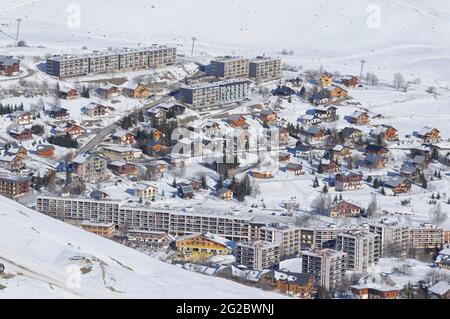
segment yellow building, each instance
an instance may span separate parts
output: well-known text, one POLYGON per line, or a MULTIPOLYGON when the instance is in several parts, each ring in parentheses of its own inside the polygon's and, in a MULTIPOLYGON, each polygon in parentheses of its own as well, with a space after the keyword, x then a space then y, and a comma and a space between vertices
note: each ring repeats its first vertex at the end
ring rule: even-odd
POLYGON ((333 81, 332 75, 328 73, 324 73, 320 76, 319 80, 319 84, 323 87, 327 87, 331 85, 332 85, 333 81))
POLYGON ((81 228, 85 230, 104 237, 111 238, 114 234, 115 230, 115 226, 114 223, 102 223, 90 221, 83 221, 81 225, 81 228))
POLYGON ((183 236, 176 240, 176 248, 178 252, 182 253, 185 257, 185 259, 198 259, 207 258, 216 255, 227 255, 231 253, 231 248, 230 246, 231 242, 227 239, 214 234, 208 233, 196 233, 189 235, 183 236))

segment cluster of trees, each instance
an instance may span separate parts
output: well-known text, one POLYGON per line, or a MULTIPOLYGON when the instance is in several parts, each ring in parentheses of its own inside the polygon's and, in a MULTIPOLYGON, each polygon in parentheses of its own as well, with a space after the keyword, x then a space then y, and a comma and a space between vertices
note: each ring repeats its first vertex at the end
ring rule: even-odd
POLYGON ((179 141, 175 140, 173 142, 171 138, 173 132, 177 127, 178 129, 178 122, 174 120, 165 120, 160 122, 156 121, 152 121, 152 127, 158 130, 161 134, 162 144, 173 146, 174 145, 179 141))
POLYGON ((10 114, 16 111, 23 111, 24 109, 23 103, 19 104, 18 106, 16 105, 13 106, 9 104, 5 105, 4 106, 1 102, 0 105, 0 115, 10 114))
POLYGON ((289 133, 289 135, 293 137, 298 138, 299 134, 300 134, 304 131, 303 127, 300 126, 298 122, 296 125, 295 125, 289 122, 287 125, 286 129, 289 133))
POLYGON ((244 201, 245 197, 246 196, 251 195, 252 191, 252 189, 248 175, 247 175, 242 179, 244 180, 239 181, 235 178, 233 176, 232 182, 230 188, 231 189, 238 200, 239 201, 244 201))
POLYGON ((373 73, 372 72, 368 72, 366 75, 366 80, 367 84, 374 86, 378 85, 379 81, 377 76, 373 73))
POLYGON ((85 98, 90 98, 90 89, 85 86, 84 85, 81 93, 81 96, 85 98))
POLYGON ((35 125, 32 125, 31 129, 30 129, 32 133, 36 135, 40 135, 40 136, 44 134, 45 133, 45 129, 43 125, 37 124, 33 124, 35 125))
POLYGON ((127 130, 137 124, 137 120, 136 117, 132 115, 127 115, 129 116, 125 116, 121 122, 121 124, 120 125, 122 129, 127 130))
POLYGON ((328 215, 329 210, 331 207, 332 202, 330 194, 321 193, 312 203, 312 207, 311 207, 314 212, 321 215, 328 215))
POLYGON ((50 144, 52 144, 68 148, 78 148, 79 145, 77 140, 74 139, 68 134, 64 135, 57 136, 55 135, 50 136, 47 140, 50 144))

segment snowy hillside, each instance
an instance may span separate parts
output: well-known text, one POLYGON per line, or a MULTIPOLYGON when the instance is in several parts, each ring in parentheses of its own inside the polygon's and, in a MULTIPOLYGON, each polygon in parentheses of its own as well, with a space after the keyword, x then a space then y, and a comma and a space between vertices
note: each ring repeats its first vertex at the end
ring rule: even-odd
POLYGON ((267 298, 280 296, 244 286, 222 279, 194 273, 162 262, 114 242, 89 233, 31 210, 1 196, 0 205, 0 262, 6 266, 5 273, 0 276, 0 298, 103 298, 267 298))
MULTIPOLYGON (((162 0, 108 1, 107 10, 103 0, 79 0, 75 2, 67 0, 0 0, 1 30, 15 37, 17 17, 22 19, 19 38, 34 48, 29 50, 13 49, 9 54, 36 55, 36 46, 46 46, 52 54, 57 50, 68 52, 84 47, 88 49, 118 46, 158 43, 171 43, 179 46, 179 52, 190 53, 192 36, 197 38, 196 55, 237 54, 249 56, 264 53, 277 56, 283 49, 294 53, 283 57, 286 62, 315 68, 322 65, 327 69, 358 73, 360 59, 367 59, 366 71, 376 72, 380 79, 384 77, 390 80, 394 72, 403 71, 409 80, 419 77, 448 82, 450 51, 450 8, 447 0, 422 1, 416 0, 381 0, 377 1, 361 0, 331 1, 327 0, 307 1, 282 0, 275 2, 271 0, 232 0, 224 2, 217 0, 194 0, 190 1, 162 0)), ((0 33, 0 44, 8 45, 14 41, 0 33)))
POLYGON ((393 45, 416 44, 440 45, 449 46, 449 30, 448 26, 450 13, 444 0, 423 1, 413 0, 385 0, 379 1, 357 0, 335 1, 320 0, 314 1, 231 0, 226 2, 216 0, 168 1, 159 0, 109 1, 106 10, 104 1, 96 0, 60 1, 53 0, 27 1, 19 0, 9 1, 1 0, 1 19, 15 29, 15 19, 20 16, 23 20, 23 37, 31 43, 48 42, 70 43, 78 37, 83 36, 94 38, 117 39, 145 42, 165 40, 182 42, 196 36, 203 42, 214 44, 243 46, 247 47, 279 49, 286 46, 294 50, 330 52, 377 48, 393 45), (379 5, 376 9, 373 4, 379 5))

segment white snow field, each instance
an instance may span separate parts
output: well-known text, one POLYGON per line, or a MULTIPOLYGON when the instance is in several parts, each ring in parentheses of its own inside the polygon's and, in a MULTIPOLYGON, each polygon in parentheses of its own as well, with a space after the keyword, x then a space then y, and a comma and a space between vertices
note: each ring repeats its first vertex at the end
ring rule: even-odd
POLYGON ((248 287, 223 279, 194 273, 163 262, 132 249, 31 210, 11 200, 0 197, 0 263, 5 264, 5 273, 0 275, 0 299, 9 298, 195 298, 282 298, 283 296, 248 287))
MULTIPOLYGON (((286 62, 300 63, 305 66, 323 66, 327 69, 337 69, 341 72, 359 71, 359 59, 367 59, 366 71, 375 71, 380 79, 386 72, 390 81, 394 72, 405 71, 405 76, 422 77, 439 75, 448 80, 450 55, 450 6, 447 0, 351 0, 341 1, 319 0, 314 1, 272 0, 230 0, 225 2, 218 0, 137 0, 133 1, 111 0, 106 2, 101 0, 0 0, 0 16, 3 31, 15 37, 17 17, 22 19, 19 38, 25 40, 30 47, 42 46, 67 52, 87 46, 88 50, 113 46, 126 46, 147 45, 153 43, 169 43, 179 45, 179 52, 190 54, 192 36, 197 38, 195 53, 252 55, 265 53, 271 55, 278 54, 284 49, 293 51, 293 55, 283 56, 286 62)), ((0 34, 0 43, 9 44, 12 40, 0 34)), ((28 55, 21 49, 20 54, 28 55)))

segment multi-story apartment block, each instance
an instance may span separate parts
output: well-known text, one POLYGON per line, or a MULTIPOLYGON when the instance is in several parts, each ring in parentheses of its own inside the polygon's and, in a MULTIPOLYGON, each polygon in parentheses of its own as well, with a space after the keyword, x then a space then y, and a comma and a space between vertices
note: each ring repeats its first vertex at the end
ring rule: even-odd
POLYGON ((348 228, 338 227, 337 228, 335 224, 331 224, 326 227, 302 228, 301 229, 300 243, 302 248, 314 248, 312 249, 321 248, 334 248, 336 244, 336 239, 338 234, 344 232, 348 230, 361 230, 365 227, 348 228))
POLYGON ((248 97, 249 85, 248 80, 232 79, 231 80, 227 80, 209 83, 201 83, 190 85, 183 85, 180 87, 181 99, 182 102, 193 107, 203 107, 216 105, 226 103, 241 101, 248 97))
POLYGON ((107 171, 107 159, 100 154, 90 153, 83 153, 75 157, 72 161, 72 169, 73 173, 77 174, 80 178, 86 181, 93 182, 101 181, 106 177, 107 171))
POLYGON ((254 217, 250 215, 242 215, 236 216, 232 214, 224 213, 197 212, 169 210, 148 208, 138 206, 134 207, 131 203, 111 200, 98 200, 87 198, 61 197, 54 196, 37 196, 37 211, 58 219, 66 221, 79 221, 88 220, 105 223, 113 222, 117 228, 135 229, 139 229, 151 231, 162 231, 176 235, 182 235, 195 233, 210 232, 227 238, 234 241, 251 240, 251 223, 254 217))
POLYGON ((84 76, 89 74, 89 56, 64 55, 65 56, 57 56, 47 59, 47 73, 51 75, 57 76, 61 78, 65 77, 69 77, 84 76))
POLYGON ((227 79, 234 78, 244 77, 248 77, 249 73, 249 60, 245 58, 241 57, 237 57, 225 56, 226 57, 221 57, 211 61, 211 68, 210 73, 215 76, 227 79))
POLYGON ((198 83, 200 84, 186 85, 180 85, 181 101, 184 103, 196 107, 209 106, 218 104, 220 100, 220 86, 213 83, 198 83))
POLYGON ((68 77, 83 76, 94 74, 99 74, 111 72, 137 70, 142 69, 162 67, 176 63, 176 47, 160 46, 153 46, 151 47, 138 48, 132 49, 128 48, 122 49, 115 49, 102 52, 95 52, 90 54, 74 55, 65 55, 55 56, 47 59, 47 73, 62 78, 68 77))
POLYGON ((443 229, 439 228, 432 224, 425 223, 420 225, 419 227, 411 227, 409 236, 410 238, 410 248, 415 249, 429 249, 438 248, 442 247, 443 243, 443 236, 444 232, 443 229))
POLYGON ((312 274, 314 277, 315 287, 322 287, 328 290, 335 290, 342 282, 345 275, 346 267, 346 253, 330 249, 318 249, 314 250, 301 251, 300 253, 302 260, 302 273, 312 274))
POLYGON ((350 231, 338 234, 336 240, 336 249, 347 253, 347 269, 361 272, 366 271, 376 265, 380 257, 380 236, 376 234, 366 231, 356 230, 358 231, 350 231))
POLYGON ((262 241, 254 241, 248 242, 244 241, 237 244, 235 251, 236 262, 245 266, 251 269, 261 271, 265 269, 269 269, 279 264, 280 260, 280 246, 278 243, 274 243, 262 241))
POLYGON ((8 175, 6 176, 0 176, 0 195, 13 199, 15 199, 25 194, 29 191, 31 183, 31 177, 27 177, 12 175, 8 175))
POLYGON ((406 257, 409 250, 410 231, 408 226, 402 225, 395 221, 391 221, 387 219, 383 219, 383 220, 369 224, 370 231, 380 236, 381 247, 380 252, 380 256, 391 257, 406 257))
POLYGON ((220 103, 227 103, 244 100, 248 97, 249 86, 249 82, 245 80, 233 79, 222 81, 221 80, 220 84, 220 103))
POLYGON ((300 250, 300 228, 295 226, 291 226, 278 224, 273 224, 264 226, 259 229, 259 238, 264 241, 278 243, 280 244, 280 257, 296 256, 300 250))
POLYGON ((282 63, 281 59, 262 56, 259 56, 249 61, 249 77, 255 80, 256 83, 261 83, 281 79, 282 75, 282 63))

